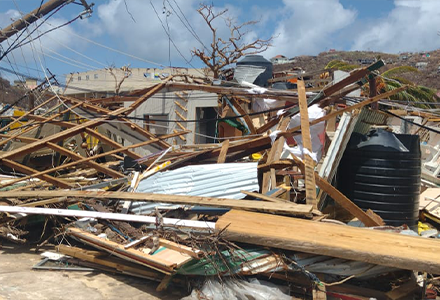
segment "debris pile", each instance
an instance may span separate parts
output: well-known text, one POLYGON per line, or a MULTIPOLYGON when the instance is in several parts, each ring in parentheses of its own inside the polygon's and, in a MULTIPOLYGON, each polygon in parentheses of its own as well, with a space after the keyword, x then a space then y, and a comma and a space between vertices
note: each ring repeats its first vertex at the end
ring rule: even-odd
POLYGON ((326 70, 324 87, 313 86, 314 79, 295 72, 286 72, 258 86, 253 84, 263 71, 244 64, 233 81, 212 80, 186 75, 169 76, 148 88, 110 97, 81 99, 59 94, 49 95, 45 101, 20 115, 4 114, 1 131, 0 238, 15 243, 26 243, 30 235, 40 236, 36 249, 50 250, 34 269, 53 268, 54 261, 68 269, 97 270, 134 276, 157 282, 157 291, 164 291, 172 287, 184 289, 191 287, 185 299, 327 299, 420 299, 435 296, 439 290, 440 258, 439 228, 440 224, 439 131, 434 115, 425 110, 403 108, 387 99, 407 89, 403 87, 367 98, 357 93, 384 63, 380 60, 367 67, 355 70, 336 82, 326 70), (289 90, 261 87, 287 81, 289 90))

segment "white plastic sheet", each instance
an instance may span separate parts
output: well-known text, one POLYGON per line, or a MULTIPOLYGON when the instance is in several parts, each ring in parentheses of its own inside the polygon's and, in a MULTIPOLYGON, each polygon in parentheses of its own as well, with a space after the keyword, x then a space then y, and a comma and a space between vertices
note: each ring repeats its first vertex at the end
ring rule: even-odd
POLYGON ((202 299, 217 300, 247 300, 251 299, 260 300, 289 300, 292 298, 282 291, 281 288, 271 283, 255 279, 251 279, 247 281, 239 279, 227 279, 221 282, 215 279, 208 279, 200 290, 194 289, 189 296, 182 298, 182 300, 198 300, 202 299))

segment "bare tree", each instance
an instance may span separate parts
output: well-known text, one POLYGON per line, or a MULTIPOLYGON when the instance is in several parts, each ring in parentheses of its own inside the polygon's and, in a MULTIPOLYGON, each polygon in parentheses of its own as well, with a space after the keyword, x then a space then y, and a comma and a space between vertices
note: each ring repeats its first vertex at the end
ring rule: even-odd
POLYGON ((116 76, 115 70, 116 70, 114 66, 110 66, 112 67, 106 68, 109 72, 114 78, 115 82, 115 94, 118 95, 121 87, 126 78, 130 77, 132 73, 132 71, 130 67, 128 66, 124 66, 119 69, 123 72, 122 76, 123 75, 121 79, 118 79, 117 74, 116 76))
POLYGON ((242 57, 249 54, 257 54, 263 52, 269 48, 274 37, 265 40, 260 38, 250 42, 245 42, 245 37, 249 32, 249 27, 258 23, 258 21, 249 21, 238 25, 234 20, 226 16, 228 9, 225 9, 219 12, 214 11, 213 5, 206 5, 202 4, 198 10, 198 11, 205 21, 212 33, 212 42, 209 48, 191 50, 192 54, 196 56, 213 72, 214 78, 218 78, 220 74, 220 70, 226 66, 237 62, 242 57), (226 40, 218 36, 217 30, 212 23, 219 18, 223 18, 230 31, 230 37, 226 40))

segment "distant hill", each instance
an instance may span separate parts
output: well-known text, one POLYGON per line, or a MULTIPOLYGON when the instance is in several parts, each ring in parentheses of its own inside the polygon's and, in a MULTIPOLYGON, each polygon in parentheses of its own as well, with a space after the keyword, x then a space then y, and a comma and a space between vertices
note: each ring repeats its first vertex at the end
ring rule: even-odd
POLYGON ((294 58, 290 63, 282 65, 274 65, 274 71, 281 70, 289 66, 294 67, 300 67, 307 72, 312 72, 322 70, 331 60, 340 60, 352 64, 362 66, 367 66, 379 58, 384 60, 386 65, 379 70, 381 73, 391 68, 399 66, 411 66, 416 67, 416 64, 425 62, 428 64, 416 73, 407 73, 400 76, 417 84, 436 89, 440 89, 440 74, 438 74, 438 68, 440 64, 440 50, 428 52, 391 54, 367 51, 347 51, 323 52, 316 56, 299 56, 294 58))

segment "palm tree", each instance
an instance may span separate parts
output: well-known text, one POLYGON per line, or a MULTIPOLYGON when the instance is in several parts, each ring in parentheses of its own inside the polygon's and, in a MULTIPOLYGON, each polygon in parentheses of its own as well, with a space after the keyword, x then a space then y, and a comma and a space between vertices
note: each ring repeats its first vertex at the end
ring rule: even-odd
MULTIPOLYGON (((381 94, 393 90, 407 84, 407 89, 390 97, 388 99, 405 101, 414 103, 415 106, 423 108, 432 108, 436 106, 428 105, 431 103, 440 102, 440 97, 437 96, 437 90, 427 87, 418 85, 400 76, 403 74, 410 72, 419 72, 419 70, 410 66, 400 66, 389 69, 376 77, 376 93, 381 94)), ((336 69, 346 71, 354 70, 354 69, 359 68, 359 66, 346 63, 346 62, 335 60, 331 60, 324 69, 336 69)), ((367 83, 363 88, 363 95, 369 95, 369 86, 367 83)))

